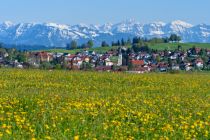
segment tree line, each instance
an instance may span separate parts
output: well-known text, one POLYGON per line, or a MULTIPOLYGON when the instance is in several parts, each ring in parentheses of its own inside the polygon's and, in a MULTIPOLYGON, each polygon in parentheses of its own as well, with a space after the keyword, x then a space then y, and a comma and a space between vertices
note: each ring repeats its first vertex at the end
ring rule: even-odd
POLYGON ((93 40, 89 40, 88 42, 83 44, 79 46, 76 40, 72 40, 69 45, 68 43, 66 46, 67 51, 68 50, 70 50, 84 48, 91 48, 95 45, 94 44, 93 40))
MULTIPOLYGON (((131 40, 129 37, 126 41, 123 37, 121 40, 113 41, 111 43, 111 46, 131 46, 131 45, 135 47, 143 46, 147 46, 147 44, 156 43, 164 43, 175 42, 179 42, 181 41, 181 37, 175 34, 171 34, 170 37, 156 38, 146 39, 148 38, 135 37, 131 40)), ((78 45, 77 41, 76 40, 72 40, 69 44, 66 45, 66 49, 69 50, 78 49, 91 48, 95 45, 94 44, 93 40, 86 41, 88 42, 86 43, 81 44, 83 45, 78 45)), ((110 44, 105 41, 102 41, 100 47, 109 47, 110 45, 110 44)))

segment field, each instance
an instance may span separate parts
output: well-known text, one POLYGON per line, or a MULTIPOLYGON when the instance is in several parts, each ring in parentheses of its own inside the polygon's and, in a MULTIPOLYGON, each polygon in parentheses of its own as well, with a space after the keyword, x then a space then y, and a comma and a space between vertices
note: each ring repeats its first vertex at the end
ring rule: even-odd
POLYGON ((166 50, 164 49, 171 50, 177 49, 177 46, 180 45, 181 45, 184 50, 186 50, 193 47, 203 48, 206 49, 206 48, 210 49, 210 44, 208 43, 162 43, 158 44, 150 44, 149 46, 154 49, 161 50, 166 50))
POLYGON ((180 74, 145 74, 141 75, 121 73, 105 73, 83 72, 53 71, 1 69, 0 69, 0 139, 30 139, 34 140, 39 139, 72 139, 76 140, 81 139, 159 139, 172 139, 199 139, 206 140, 210 139, 210 76, 208 73, 180 74))
MULTIPOLYGON (((163 50, 167 49, 168 50, 172 50, 177 49, 177 46, 180 45, 181 45, 184 50, 194 47, 202 48, 206 48, 210 49, 210 43, 154 43, 156 44, 151 43, 149 44, 148 44, 150 48, 158 50, 163 50)), ((84 49, 67 50, 63 49, 50 49, 48 50, 41 50, 39 51, 55 52, 66 53, 75 54, 76 52, 80 52, 84 49)), ((98 53, 104 53, 112 49, 116 49, 119 47, 115 46, 113 47, 102 47, 92 48, 88 50, 91 51, 96 51, 98 53)), ((130 47, 132 46, 127 46, 130 47)))

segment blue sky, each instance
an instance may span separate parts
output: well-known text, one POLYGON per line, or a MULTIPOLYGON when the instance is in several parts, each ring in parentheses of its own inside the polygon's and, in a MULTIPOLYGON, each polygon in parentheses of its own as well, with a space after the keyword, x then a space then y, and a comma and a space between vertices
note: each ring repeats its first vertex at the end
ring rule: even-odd
POLYGON ((54 22, 68 24, 86 23, 87 24, 101 24, 105 23, 110 22, 116 23, 128 19, 134 19, 142 23, 146 23, 154 21, 160 21, 169 22, 173 20, 183 20, 189 22, 193 24, 203 23, 210 24, 210 0, 0 0, 0 22, 7 21, 11 21, 16 23, 21 22, 54 22))

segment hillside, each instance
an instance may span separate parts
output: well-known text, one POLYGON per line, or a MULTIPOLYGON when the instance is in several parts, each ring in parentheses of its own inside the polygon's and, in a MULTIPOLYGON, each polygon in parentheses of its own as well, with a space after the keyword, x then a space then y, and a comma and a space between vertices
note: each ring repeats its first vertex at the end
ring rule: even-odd
MULTIPOLYGON (((154 44, 150 43, 149 46, 150 48, 160 50, 166 50, 164 49, 172 50, 176 49, 178 45, 181 45, 184 50, 185 48, 185 50, 193 47, 204 48, 210 49, 210 43, 164 43, 154 44)), ((47 50, 40 50, 38 51, 54 52, 66 53, 75 54, 76 52, 80 52, 85 49, 81 49, 69 50, 61 49, 51 49, 47 50)), ((119 47, 115 46, 113 47, 100 47, 88 49, 90 51, 95 51, 99 53, 104 53, 112 49, 116 49, 119 47)), ((132 46, 127 46, 130 47, 132 46)))
POLYGON ((166 49, 168 50, 172 50, 177 49, 177 46, 180 45, 181 45, 184 50, 194 47, 201 48, 210 49, 210 43, 161 43, 159 44, 150 44, 149 47, 153 49, 162 50, 166 49))

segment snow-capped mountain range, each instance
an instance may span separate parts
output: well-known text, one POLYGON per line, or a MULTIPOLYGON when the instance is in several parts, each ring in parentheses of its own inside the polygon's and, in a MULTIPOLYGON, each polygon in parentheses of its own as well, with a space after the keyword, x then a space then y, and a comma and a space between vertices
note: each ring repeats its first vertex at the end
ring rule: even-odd
POLYGON ((0 23, 0 42, 7 44, 34 45, 41 45, 50 46, 65 47, 67 43, 68 43, 72 40, 77 40, 81 44, 89 40, 94 40, 95 44, 98 45, 103 41, 110 43, 117 40, 131 38, 137 36, 146 38, 159 37, 164 37, 169 36, 173 33, 181 36, 183 42, 210 42, 210 25, 203 24, 195 25, 190 24, 179 20, 168 23, 160 22, 155 22, 146 24, 142 24, 133 20, 128 20, 115 24, 109 23, 102 25, 88 25, 84 24, 72 25, 65 25, 53 23, 23 23, 15 24, 11 22, 6 22, 0 23))

